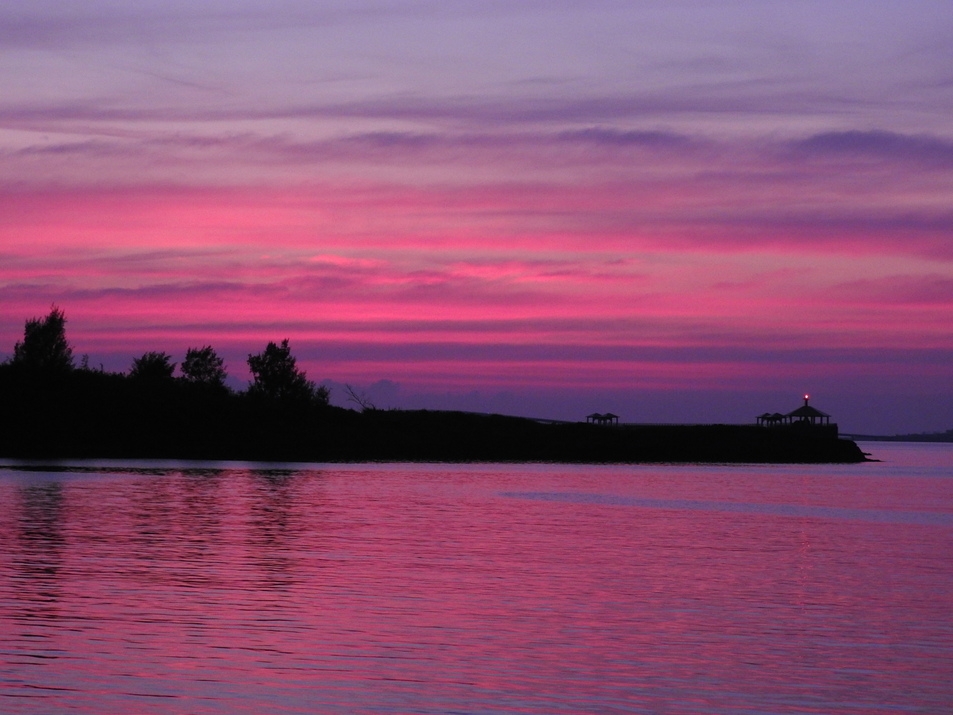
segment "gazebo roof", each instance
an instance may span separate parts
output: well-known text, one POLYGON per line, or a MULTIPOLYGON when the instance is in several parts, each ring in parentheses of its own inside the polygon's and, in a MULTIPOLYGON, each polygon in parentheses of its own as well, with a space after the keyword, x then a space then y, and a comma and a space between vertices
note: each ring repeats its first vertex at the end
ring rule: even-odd
POLYGON ((804 417, 829 417, 829 415, 809 405, 806 404, 787 414, 788 417, 795 417, 799 418, 804 417))

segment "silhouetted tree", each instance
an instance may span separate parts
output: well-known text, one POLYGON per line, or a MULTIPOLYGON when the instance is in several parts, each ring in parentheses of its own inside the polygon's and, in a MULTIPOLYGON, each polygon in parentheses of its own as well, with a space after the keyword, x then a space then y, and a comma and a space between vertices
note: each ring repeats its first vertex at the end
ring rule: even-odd
POLYGON ((253 377, 253 381, 249 389, 249 393, 263 395, 274 399, 307 401, 314 400, 324 403, 328 402, 328 392, 326 388, 319 388, 311 381, 307 380, 306 373, 297 368, 295 358, 291 353, 288 339, 284 339, 280 345, 270 341, 264 351, 256 355, 249 354, 247 362, 253 377))
POLYGON ((49 314, 43 319, 33 318, 25 323, 23 342, 15 343, 12 363, 39 370, 67 371, 73 368, 73 351, 65 335, 66 318, 63 312, 53 304, 49 314))
POLYGON ((189 348, 181 365, 181 371, 185 380, 191 383, 223 389, 227 375, 222 358, 218 356, 211 346, 205 346, 201 348, 189 348))
POLYGON ((171 362, 171 356, 166 353, 151 351, 144 354, 140 357, 133 360, 130 376, 135 379, 152 382, 157 382, 171 379, 175 368, 176 363, 171 362))

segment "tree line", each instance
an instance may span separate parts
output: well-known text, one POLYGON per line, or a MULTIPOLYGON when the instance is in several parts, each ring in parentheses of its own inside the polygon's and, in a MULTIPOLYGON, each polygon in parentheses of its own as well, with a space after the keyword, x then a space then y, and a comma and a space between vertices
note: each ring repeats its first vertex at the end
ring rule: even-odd
POLYGON ((352 414, 329 404, 329 390, 312 382, 298 365, 287 339, 268 343, 261 352, 248 354, 247 363, 252 377, 246 389, 230 389, 225 362, 211 345, 189 347, 179 365, 166 351, 150 351, 136 357, 124 373, 91 368, 86 355, 77 360, 66 331, 67 318, 55 304, 47 315, 25 321, 22 339, 15 343, 12 356, 0 363, 0 456, 40 458, 90 457, 295 460, 326 454, 330 445, 342 442, 341 430, 351 430, 352 414))
MULTIPOLYGON (((66 336, 66 317, 61 309, 54 305, 45 317, 28 319, 25 324, 23 339, 15 344, 12 357, 3 364, 7 369, 35 377, 62 375, 75 370, 89 371, 88 356, 83 356, 79 368, 75 366, 73 348, 66 336)), ((247 392, 251 396, 283 401, 327 405, 330 397, 328 388, 316 385, 297 365, 297 361, 291 350, 288 338, 278 343, 270 341, 262 352, 248 355, 247 363, 252 376, 247 392)), ((129 380, 157 387, 177 380, 208 391, 229 392, 225 362, 209 344, 201 347, 189 347, 179 368, 181 377, 174 376, 177 364, 167 352, 149 351, 133 359, 128 375, 129 380)))

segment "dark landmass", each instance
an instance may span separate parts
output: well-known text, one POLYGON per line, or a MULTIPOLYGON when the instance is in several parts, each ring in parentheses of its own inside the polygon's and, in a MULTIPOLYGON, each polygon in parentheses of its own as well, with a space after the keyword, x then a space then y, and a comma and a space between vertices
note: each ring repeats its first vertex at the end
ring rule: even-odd
POLYGON ((72 347, 66 338, 64 313, 54 305, 46 317, 28 320, 11 359, 0 365, 0 457, 35 459, 99 458, 333 462, 338 461, 540 461, 589 463, 608 462, 704 462, 809 463, 865 461, 856 443, 838 438, 836 426, 827 424, 827 416, 813 409, 795 421, 799 411, 765 425, 618 425, 616 415, 594 415, 602 424, 551 422, 515 417, 444 411, 378 410, 348 386, 348 392, 361 411, 331 407, 327 389, 316 385, 298 368, 287 339, 247 356, 253 380, 244 393, 227 389, 225 364, 211 346, 188 348, 177 378, 171 355, 153 351, 134 359, 128 374, 89 369, 87 357, 75 368, 72 347))
POLYGON ((683 425, 609 426, 581 423, 548 423, 526 418, 443 411, 366 409, 359 411, 329 406, 326 401, 285 399, 253 392, 237 393, 177 379, 139 380, 127 375, 80 369, 52 374, 34 373, 8 364, 0 366, 0 455, 10 458, 52 459, 75 458, 135 458, 276 461, 437 461, 661 462, 808 463, 864 461, 864 455, 853 441, 838 439, 835 431, 793 427, 783 429, 746 425, 683 425))

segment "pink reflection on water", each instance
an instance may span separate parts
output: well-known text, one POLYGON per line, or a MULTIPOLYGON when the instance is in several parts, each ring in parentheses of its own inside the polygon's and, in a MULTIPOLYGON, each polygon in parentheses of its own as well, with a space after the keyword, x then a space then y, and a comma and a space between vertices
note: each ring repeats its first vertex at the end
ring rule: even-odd
POLYGON ((904 471, 885 463, 844 467, 610 467, 414 465, 271 469, 21 472, 0 472, 0 620, 5 625, 0 687, 4 712, 519 712, 894 712, 898 707, 938 713, 950 699, 953 528, 944 524, 878 520, 881 512, 953 514, 949 473, 904 471), (776 511, 783 504, 808 510, 793 516, 776 511))

